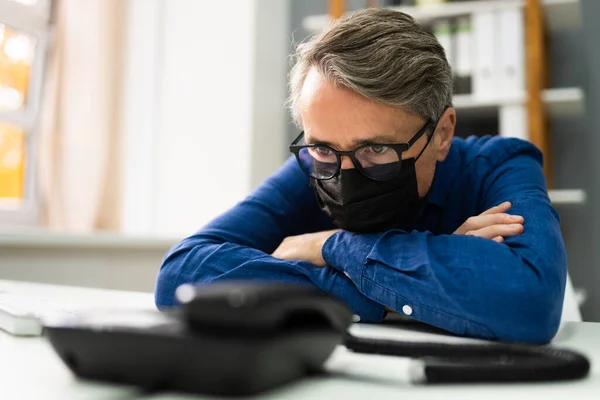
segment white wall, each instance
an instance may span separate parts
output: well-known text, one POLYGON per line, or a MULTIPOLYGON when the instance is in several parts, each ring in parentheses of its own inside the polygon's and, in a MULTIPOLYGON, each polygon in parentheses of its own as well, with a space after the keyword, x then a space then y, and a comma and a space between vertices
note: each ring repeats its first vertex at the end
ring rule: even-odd
POLYGON ((121 129, 123 133, 122 235, 103 234, 84 236, 44 231, 0 232, 0 277, 8 279, 119 289, 152 291, 162 259, 170 246, 240 200, 256 185, 284 162, 286 112, 283 108, 288 48, 288 0, 232 0, 225 2, 211 2, 200 0, 122 0, 127 2, 121 129))
POLYGON ((275 170, 284 160, 286 114, 284 108, 288 21, 288 2, 276 0, 242 0, 223 2, 188 0, 129 0, 126 71, 123 126, 125 137, 124 150, 123 229, 126 233, 167 235, 187 235, 244 198, 254 186, 275 170))
POLYGON ((159 94, 158 87, 162 58, 159 50, 163 30, 161 26, 162 0, 127 0, 127 5, 125 18, 123 68, 123 96, 121 100, 123 109, 121 125, 122 139, 122 203, 121 222, 122 230, 127 233, 140 234, 154 233, 156 229, 155 206, 155 179, 156 137, 158 133, 158 127, 155 116, 158 110, 158 102, 159 94))

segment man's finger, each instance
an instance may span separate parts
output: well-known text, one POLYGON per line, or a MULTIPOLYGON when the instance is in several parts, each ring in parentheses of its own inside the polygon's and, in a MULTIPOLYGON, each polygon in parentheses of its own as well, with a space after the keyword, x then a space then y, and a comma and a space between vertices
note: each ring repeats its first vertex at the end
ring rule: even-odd
POLYGON ((481 229, 467 232, 467 235, 471 235, 485 238, 492 239, 498 236, 502 236, 504 239, 508 236, 512 236, 520 234, 525 230, 522 224, 500 224, 498 225, 494 225, 482 228, 481 229))
POLYGON ((463 231, 471 231, 478 230, 485 227, 494 225, 503 224, 521 224, 525 221, 522 216, 506 214, 507 213, 498 213, 492 214, 482 215, 471 217, 466 221, 462 228, 463 231))
POLYGON ((489 209, 480 214, 481 216, 486 215, 499 213, 503 213, 510 209, 512 205, 511 203, 507 201, 489 209))
POLYGON ((501 243, 505 240, 504 239, 502 236, 498 236, 494 238, 491 240, 497 241, 495 242, 501 243))

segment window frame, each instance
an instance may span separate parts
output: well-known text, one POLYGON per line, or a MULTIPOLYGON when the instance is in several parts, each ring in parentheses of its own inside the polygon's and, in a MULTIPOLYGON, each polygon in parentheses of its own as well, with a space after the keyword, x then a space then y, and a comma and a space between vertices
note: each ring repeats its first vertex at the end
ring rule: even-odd
POLYGON ((8 123, 22 129, 25 133, 25 146, 26 156, 24 169, 23 196, 22 200, 0 199, 0 226, 9 226, 13 225, 32 226, 38 225, 40 221, 40 201, 37 181, 37 147, 40 118, 41 102, 48 56, 53 33, 52 28, 53 0, 39 0, 35 6, 23 4, 13 0, 0 0, 0 23, 14 30, 27 34, 35 40, 35 51, 27 91, 27 101, 23 109, 12 111, 0 111, 0 123, 8 123))

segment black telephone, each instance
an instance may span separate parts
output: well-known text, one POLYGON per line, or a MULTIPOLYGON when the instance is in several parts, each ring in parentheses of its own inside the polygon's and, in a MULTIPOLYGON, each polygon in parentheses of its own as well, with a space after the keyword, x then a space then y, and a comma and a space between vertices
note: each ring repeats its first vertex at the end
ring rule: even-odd
POLYGON ((63 361, 78 377, 134 385, 149 391, 171 390, 218 395, 249 395, 264 391, 321 371, 323 364, 339 344, 357 352, 421 358, 418 380, 428 383, 541 381, 578 379, 587 375, 590 367, 588 360, 580 354, 550 347, 501 344, 465 345, 389 341, 354 337, 347 332, 354 316, 343 303, 310 286, 293 284, 254 282, 227 282, 196 286, 184 285, 177 290, 177 297, 183 306, 172 311, 106 312, 84 313, 73 319, 46 325, 45 335, 63 361))

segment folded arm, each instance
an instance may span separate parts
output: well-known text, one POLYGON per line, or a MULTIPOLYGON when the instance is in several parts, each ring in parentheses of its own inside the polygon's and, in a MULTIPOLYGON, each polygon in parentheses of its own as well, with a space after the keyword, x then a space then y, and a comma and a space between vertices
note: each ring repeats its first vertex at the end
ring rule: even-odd
POLYGON ((379 234, 357 234, 341 231, 330 237, 323 247, 323 258, 328 265, 346 273, 363 293, 375 301, 400 312, 404 312, 421 321, 458 334, 484 338, 528 342, 547 342, 555 335, 560 321, 566 276, 566 256, 557 214, 550 203, 540 162, 530 155, 521 154, 510 159, 493 170, 484 183, 482 210, 507 201, 512 203, 511 213, 524 217, 524 233, 509 237, 502 243, 469 235, 433 235, 429 233, 394 230, 379 234))
POLYGON ((199 232, 176 245, 167 255, 158 275, 155 300, 158 307, 168 307, 175 304, 174 293, 179 284, 194 282, 206 283, 217 280, 230 279, 255 279, 290 282, 310 283, 346 302, 349 306, 363 321, 378 322, 383 318, 384 307, 360 293, 356 287, 343 273, 331 268, 318 268, 308 262, 281 260, 270 255, 286 237, 302 233, 331 228, 325 218, 319 213, 314 200, 314 195, 306 178, 293 159, 287 162, 279 172, 268 180, 243 202, 213 221, 199 232))

